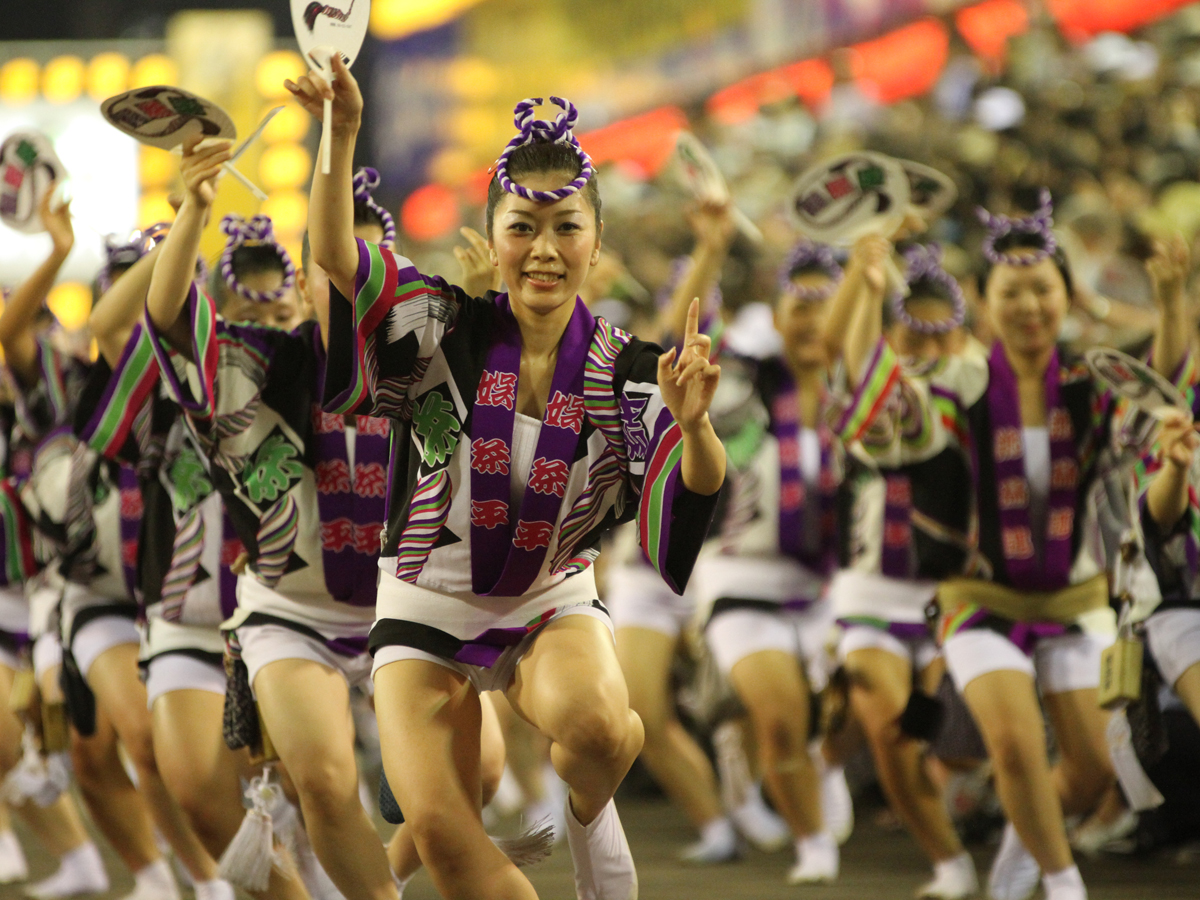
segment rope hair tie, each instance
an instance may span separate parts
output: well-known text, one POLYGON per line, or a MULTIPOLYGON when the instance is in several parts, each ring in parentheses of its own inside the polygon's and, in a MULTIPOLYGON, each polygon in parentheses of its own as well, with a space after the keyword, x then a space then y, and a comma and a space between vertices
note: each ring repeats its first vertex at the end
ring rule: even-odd
POLYGON ((570 101, 551 95, 550 101, 564 111, 558 115, 553 123, 534 118, 533 110, 543 102, 541 98, 529 98, 516 105, 514 112, 514 122, 519 132, 507 145, 495 164, 495 174, 501 188, 505 191, 535 202, 556 202, 580 191, 595 172, 591 159, 580 145, 572 130, 578 118, 578 111, 570 101), (532 190, 512 181, 508 174, 508 161, 514 151, 523 146, 535 143, 560 143, 573 148, 581 164, 581 170, 578 176, 566 186, 552 191, 540 191, 532 190))
POLYGON ((939 244, 933 243, 927 245, 913 245, 905 251, 904 256, 907 264, 906 283, 911 286, 923 280, 940 285, 946 292, 953 307, 953 312, 949 318, 937 321, 927 321, 914 318, 907 310, 905 296, 898 292, 892 294, 890 301, 894 317, 911 330, 928 335, 948 333, 961 326, 966 319, 966 301, 960 285, 942 266, 943 253, 939 244))
POLYGON ((361 167, 355 174, 353 178, 353 196, 355 201, 363 204, 378 215, 381 220, 384 234, 380 246, 385 249, 393 249, 396 236, 395 221, 391 214, 383 207, 376 203, 371 193, 381 182, 380 176, 377 170, 371 167, 361 167))
POLYGON ((1045 259, 1054 255, 1057 249, 1057 241, 1053 233, 1053 204, 1049 189, 1041 188, 1039 196, 1039 208, 1028 218, 1012 218, 1002 215, 994 215, 981 207, 977 207, 977 216, 988 232, 982 244, 982 251, 986 259, 993 265, 1005 264, 1018 267, 1026 267, 1038 264, 1045 259), (1011 234, 1026 234, 1036 236, 1041 239, 1041 247, 1021 248, 1034 251, 1030 253, 1001 252, 995 249, 996 242, 1011 234))
POLYGON ((101 295, 110 290, 113 284, 113 270, 118 267, 130 267, 165 237, 170 227, 170 223, 160 222, 143 231, 134 230, 126 241, 121 241, 114 235, 105 236, 105 262, 97 277, 97 282, 101 295))
POLYGON ((778 272, 778 285, 780 292, 808 302, 816 302, 828 299, 836 290, 844 274, 843 269, 836 259, 831 247, 802 238, 793 247, 778 272), (827 274, 831 280, 829 284, 818 286, 797 285, 793 279, 800 274, 800 270, 816 268, 827 274))
POLYGON ((238 214, 230 214, 221 219, 220 230, 230 238, 219 260, 219 271, 226 285, 240 297, 255 302, 272 302, 281 298, 295 283, 296 271, 292 260, 286 249, 274 239, 272 222, 269 217, 260 214, 255 216, 248 222, 238 214), (240 246, 254 246, 269 245, 274 248, 283 266, 284 278, 279 288, 268 292, 251 290, 239 281, 233 269, 233 254, 240 246))

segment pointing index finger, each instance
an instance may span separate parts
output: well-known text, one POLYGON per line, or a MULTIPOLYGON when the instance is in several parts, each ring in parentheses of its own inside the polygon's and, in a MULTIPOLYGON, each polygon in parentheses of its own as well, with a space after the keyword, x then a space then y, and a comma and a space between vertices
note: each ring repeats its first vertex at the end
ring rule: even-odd
POLYGON ((698 334, 699 308, 699 298, 695 297, 689 306, 685 329, 683 346, 688 346, 691 339, 698 334))

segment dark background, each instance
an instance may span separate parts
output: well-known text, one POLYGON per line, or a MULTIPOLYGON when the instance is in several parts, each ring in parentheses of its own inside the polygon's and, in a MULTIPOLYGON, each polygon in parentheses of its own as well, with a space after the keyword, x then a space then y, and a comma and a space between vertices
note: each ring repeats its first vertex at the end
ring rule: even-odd
POLYGON ((160 38, 164 36, 166 24, 172 14, 187 9, 260 8, 274 16, 277 36, 289 36, 292 32, 289 4, 283 0, 268 0, 258 3, 238 2, 234 0, 3 0, 0 4, 0 41, 129 38, 160 38))

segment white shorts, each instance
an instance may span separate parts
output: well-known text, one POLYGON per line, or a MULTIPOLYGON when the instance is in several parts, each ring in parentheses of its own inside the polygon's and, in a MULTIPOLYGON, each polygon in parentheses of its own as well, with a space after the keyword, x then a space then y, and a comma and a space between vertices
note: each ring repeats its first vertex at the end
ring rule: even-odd
POLYGON ((221 665, 179 653, 168 653, 151 659, 146 666, 146 688, 148 696, 148 708, 152 709, 156 700, 167 693, 185 690, 198 690, 224 696, 226 689, 226 674, 221 665))
POLYGON ((849 654, 859 650, 874 649, 883 651, 909 661, 918 672, 922 672, 932 664, 939 654, 939 650, 932 636, 913 638, 900 638, 885 630, 863 625, 853 625, 845 629, 838 646, 838 660, 844 662, 849 654))
POLYGON ((672 638, 678 637, 687 627, 695 614, 695 600, 689 595, 676 595, 663 581, 658 572, 646 566, 622 565, 609 572, 605 603, 612 618, 613 627, 618 630, 629 627, 642 628, 661 633, 672 638))
POLYGON ((365 652, 352 657, 336 653, 319 640, 282 625, 263 624, 241 626, 235 630, 241 649, 241 657, 247 668, 249 682, 252 690, 257 674, 270 663, 291 659, 310 660, 340 673, 350 687, 368 683, 371 670, 371 657, 365 652))
POLYGON ((32 653, 32 662, 36 678, 40 686, 43 677, 47 672, 56 667, 60 667, 62 663, 62 646, 59 636, 56 632, 50 631, 42 634, 34 641, 32 653))
POLYGON ((798 611, 781 608, 776 612, 751 608, 736 608, 723 611, 713 616, 706 627, 705 636, 720 671, 727 675, 738 662, 755 653, 771 650, 778 650, 793 656, 806 666, 811 689, 819 690, 825 686, 828 674, 826 643, 833 620, 829 603, 818 602, 804 610, 798 611))
POLYGON ((118 615, 105 615, 89 621, 77 630, 71 643, 70 647, 81 675, 86 679, 93 664, 105 652, 117 646, 125 644, 139 645, 141 637, 135 622, 130 618, 118 615))
POLYGON ((1145 629, 1150 650, 1165 682, 1172 687, 1190 667, 1200 662, 1200 608, 1177 608, 1154 613, 1145 621, 1145 629))
MULTIPOLYGON (((531 649, 543 630, 544 626, 527 635, 516 644, 504 649, 494 664, 489 667, 469 664, 441 657, 427 651, 404 645, 388 645, 381 647, 375 652, 372 678, 383 666, 399 661, 412 659, 432 662, 458 673, 470 681, 478 693, 506 690, 513 680, 518 663, 531 649)), ((547 620, 546 624, 571 615, 588 615, 603 621, 612 633, 612 622, 605 610, 599 607, 580 604, 562 609, 547 620)))
POLYGON ((961 693, 971 681, 990 672, 1012 670, 1026 673, 1037 682, 1043 693, 1053 694, 1098 687, 1100 682, 1100 658, 1102 651, 1115 640, 1112 635, 1076 633, 1044 638, 1037 641, 1032 658, 1028 656, 1006 637, 986 627, 959 631, 944 642, 942 651, 956 688, 961 693))

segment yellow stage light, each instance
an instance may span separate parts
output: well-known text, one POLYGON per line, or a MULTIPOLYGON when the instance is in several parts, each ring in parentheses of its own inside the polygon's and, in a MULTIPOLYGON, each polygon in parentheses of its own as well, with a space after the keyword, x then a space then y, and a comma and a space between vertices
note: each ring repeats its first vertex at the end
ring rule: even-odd
POLYGON ((87 285, 76 282, 67 282, 58 285, 49 294, 46 301, 49 309, 67 331, 75 331, 86 325, 91 311, 92 291, 87 285))
POLYGON ((27 58, 15 58, 0 66, 0 96, 6 103, 14 105, 27 103, 37 96, 39 68, 34 60, 27 58))
POLYGON ((178 160, 168 151, 144 145, 139 148, 139 179, 143 190, 164 188, 169 185, 178 168, 178 160))
POLYGON ((308 196, 301 191, 282 191, 271 194, 262 207, 262 213, 271 218, 276 235, 282 240, 289 237, 301 237, 307 225, 308 205, 308 196))
POLYGON ((139 200, 138 227, 144 229, 160 222, 174 220, 175 213, 168 200, 168 192, 164 190, 145 191, 139 200))
MULTIPOLYGON (((280 142, 298 142, 306 136, 311 126, 312 119, 308 112, 294 102, 286 104, 280 112, 276 114, 264 131, 263 139, 268 145, 280 142)), ((260 120, 277 104, 268 104, 260 114, 260 120)))
POLYGON ((259 93, 265 97, 274 98, 290 96, 283 83, 286 78, 294 81, 308 71, 303 59, 297 52, 286 50, 270 52, 261 58, 256 68, 255 81, 259 93))
POLYGON ((61 56, 53 59, 43 68, 42 79, 43 94, 49 102, 59 104, 68 103, 78 98, 84 89, 85 65, 81 58, 74 56, 61 56))
POLYGON ((309 177, 312 169, 312 160, 308 151, 297 143, 280 143, 269 147, 262 154, 259 167, 259 175, 263 186, 269 191, 296 188, 304 184, 309 177))
POLYGON ((125 90, 128 84, 130 71, 130 61, 122 54, 114 52, 100 53, 90 61, 87 68, 87 86, 89 95, 96 101, 101 101, 125 90))
POLYGON ((499 83, 499 77, 494 65, 478 57, 464 57, 453 60, 447 67, 447 79, 453 93, 465 100, 478 102, 490 100, 496 93, 499 83))
POLYGON ((444 24, 481 1, 479 0, 375 0, 371 8, 370 21, 370 30, 375 37, 385 40, 394 40, 415 32, 444 24))
POLYGON ((178 69, 174 61, 164 54, 150 54, 138 60, 134 66, 130 79, 129 88, 135 88, 156 85, 174 85, 178 78, 178 69))

